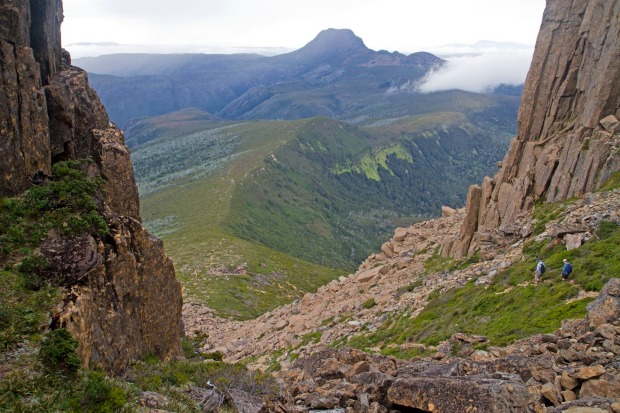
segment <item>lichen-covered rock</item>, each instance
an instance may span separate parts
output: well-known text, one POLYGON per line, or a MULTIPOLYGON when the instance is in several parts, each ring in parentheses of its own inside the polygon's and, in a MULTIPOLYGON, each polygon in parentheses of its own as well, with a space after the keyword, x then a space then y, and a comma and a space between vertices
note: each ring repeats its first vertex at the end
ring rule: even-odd
POLYGON ((133 166, 131 162, 129 149, 125 146, 123 134, 118 128, 107 128, 103 130, 94 129, 92 132, 95 143, 94 158, 99 167, 100 175, 103 179, 102 197, 105 203, 114 213, 140 220, 138 189, 134 177, 133 166))

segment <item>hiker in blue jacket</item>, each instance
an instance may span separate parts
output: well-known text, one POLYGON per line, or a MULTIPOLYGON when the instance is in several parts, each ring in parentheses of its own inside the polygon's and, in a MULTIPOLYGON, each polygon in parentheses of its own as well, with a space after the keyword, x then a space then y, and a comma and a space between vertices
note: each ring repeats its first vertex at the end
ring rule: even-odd
POLYGON ((535 272, 535 279, 536 283, 540 282, 542 274, 543 273, 545 272, 546 268, 542 260, 543 259, 538 258, 538 261, 535 272))
POLYGON ((567 280, 572 271, 572 266, 568 261, 567 259, 563 259, 563 263, 564 263, 561 275, 562 280, 567 280))

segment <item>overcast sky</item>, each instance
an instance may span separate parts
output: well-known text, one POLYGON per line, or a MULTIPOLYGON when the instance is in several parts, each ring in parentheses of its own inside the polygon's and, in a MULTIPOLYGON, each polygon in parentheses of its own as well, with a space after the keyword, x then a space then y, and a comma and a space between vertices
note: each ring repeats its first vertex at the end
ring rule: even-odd
MULTIPOLYGON (((254 51, 265 54, 275 54, 300 48, 314 38, 321 30, 329 28, 347 28, 363 39, 367 47, 376 50, 398 51, 406 54, 423 50, 443 55, 472 51, 469 47, 459 46, 444 47, 451 44, 472 44, 484 40, 534 45, 546 0, 315 0, 311 1, 277 0, 64 0, 63 44, 75 57, 122 52, 148 52, 161 53, 184 52, 228 53, 243 51, 254 51), (110 42, 119 44, 111 46, 75 44, 110 42)), ((478 62, 488 67, 494 60, 488 61, 488 53, 500 53, 498 57, 520 60, 500 70, 508 70, 523 80, 532 54, 518 45, 514 54, 510 45, 502 45, 500 50, 495 46, 473 50, 477 55, 486 54, 487 60, 478 62)), ((474 71, 475 60, 461 57, 453 60, 452 69, 464 64, 474 71)))
POLYGON ((325 28, 349 28, 361 37, 369 48, 411 53, 429 47, 452 43, 474 43, 481 40, 488 40, 534 44, 540 24, 545 0, 316 0, 310 1, 280 0, 64 0, 63 44, 83 42, 113 42, 125 44, 164 45, 207 45, 219 47, 281 47, 295 49, 302 47, 325 28))

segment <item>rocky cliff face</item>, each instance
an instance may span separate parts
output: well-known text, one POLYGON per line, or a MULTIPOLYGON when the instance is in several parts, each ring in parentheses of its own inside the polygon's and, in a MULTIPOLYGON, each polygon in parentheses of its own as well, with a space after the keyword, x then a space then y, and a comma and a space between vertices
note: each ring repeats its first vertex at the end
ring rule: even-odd
POLYGON ((104 180, 98 199, 100 209, 110 229, 110 234, 104 239, 86 234, 70 237, 50 233, 41 246, 41 252, 50 264, 51 270, 70 275, 71 285, 66 287, 66 297, 54 316, 54 325, 66 327, 80 343, 78 351, 86 365, 97 365, 111 372, 119 372, 133 359, 152 353, 166 359, 181 355, 180 338, 183 328, 180 319, 182 302, 180 286, 176 280, 172 263, 164 254, 161 242, 148 234, 140 223, 138 194, 128 150, 121 131, 110 123, 106 112, 95 92, 90 88, 85 71, 70 65, 70 57, 60 46, 60 25, 62 21, 62 0, 45 1, 31 0, 1 0, 0 5, 0 121, 0 196, 18 195, 31 185, 31 178, 38 170, 49 174, 53 163, 65 160, 90 158, 94 160, 89 173, 104 180))
POLYGON ((522 235, 521 219, 525 212, 531 211, 537 199, 552 202, 584 194, 601 186, 612 173, 620 168, 620 88, 620 2, 605 0, 548 0, 532 63, 526 82, 519 114, 518 133, 494 178, 486 178, 481 186, 471 186, 467 201, 467 215, 459 235, 444 247, 443 255, 460 258, 480 249, 483 255, 488 248, 511 241, 522 235))

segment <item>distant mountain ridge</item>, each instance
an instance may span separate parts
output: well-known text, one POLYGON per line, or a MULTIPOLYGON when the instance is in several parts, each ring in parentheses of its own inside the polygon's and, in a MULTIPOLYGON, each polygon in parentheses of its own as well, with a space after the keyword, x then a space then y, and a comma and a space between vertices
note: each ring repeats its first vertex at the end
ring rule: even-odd
MULTIPOLYGON (((328 29, 321 32, 303 48, 289 53, 268 57, 252 54, 215 55, 193 54, 156 55, 150 54, 119 54, 88 58, 75 59, 73 63, 89 71, 91 81, 108 109, 112 120, 121 125, 134 118, 159 115, 190 107, 196 107, 227 119, 294 119, 325 115, 343 119, 350 119, 375 106, 377 99, 382 99, 390 88, 415 83, 431 69, 443 64, 443 60, 429 53, 414 53, 408 56, 397 52, 374 51, 366 47, 363 40, 347 29, 328 29), (282 112, 281 107, 294 107, 303 109, 282 112)), ((389 102, 380 105, 393 107, 392 112, 402 111, 402 105, 389 102)), ((424 100, 424 96, 418 95, 415 99, 424 100)))

